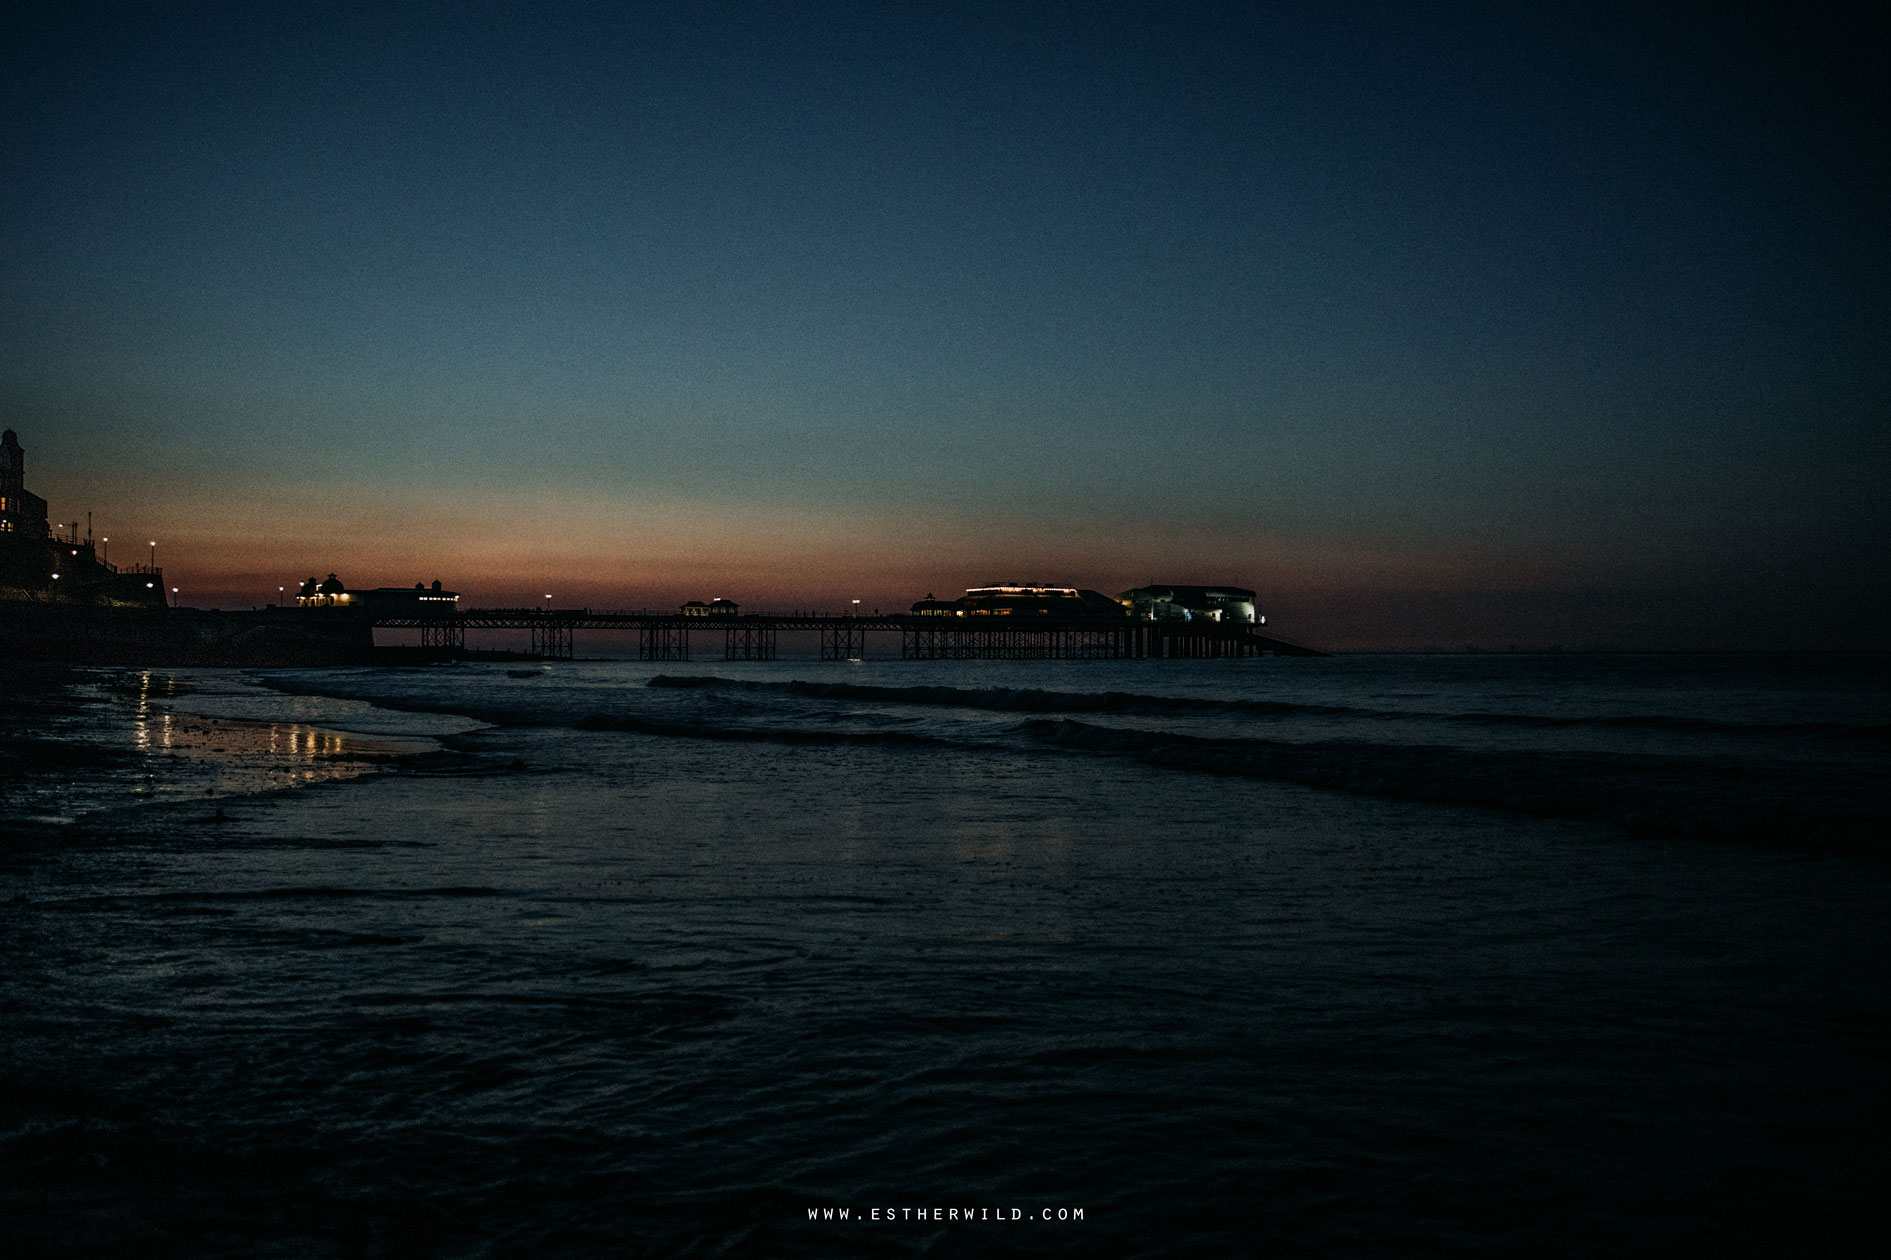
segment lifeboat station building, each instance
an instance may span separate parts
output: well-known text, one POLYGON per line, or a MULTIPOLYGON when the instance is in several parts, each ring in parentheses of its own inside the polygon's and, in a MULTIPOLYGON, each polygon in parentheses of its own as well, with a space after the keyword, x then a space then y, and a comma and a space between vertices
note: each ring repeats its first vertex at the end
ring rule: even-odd
POLYGON ((1138 618, 1146 620, 1203 620, 1234 623, 1265 624, 1265 617, 1257 615, 1254 590, 1229 586, 1152 585, 1123 592, 1117 597, 1119 602, 1138 618))

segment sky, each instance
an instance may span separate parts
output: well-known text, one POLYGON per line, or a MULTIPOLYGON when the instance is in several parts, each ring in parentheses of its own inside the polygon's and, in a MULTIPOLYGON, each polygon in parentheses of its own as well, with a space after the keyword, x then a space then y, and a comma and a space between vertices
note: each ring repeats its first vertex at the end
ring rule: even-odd
POLYGON ((906 604, 1001 580, 1119 589, 1150 582, 1248 585, 1283 636, 1334 648, 1891 648, 1891 478, 1891 109, 1867 32, 1808 7, 1381 4, 10 4, 0 39, 0 422, 20 432, 30 488, 135 561, 149 542, 187 604, 248 608, 310 573, 369 587, 441 579, 470 603, 642 608, 724 596, 755 610, 906 604))

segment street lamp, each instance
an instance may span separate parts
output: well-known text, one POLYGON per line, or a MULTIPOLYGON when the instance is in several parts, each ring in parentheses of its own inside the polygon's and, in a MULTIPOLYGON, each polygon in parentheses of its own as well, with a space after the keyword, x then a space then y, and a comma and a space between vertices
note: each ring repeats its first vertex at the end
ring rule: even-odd
POLYGON ((175 586, 170 589, 173 596, 172 606, 177 607, 177 597, 179 589, 175 586))
POLYGON ((852 600, 853 610, 853 615, 858 618, 858 608, 861 601, 857 598, 852 600))
POLYGON ((155 572, 155 550, 156 544, 154 539, 150 543, 150 566, 152 571, 155 572))
POLYGON ((547 594, 543 597, 546 601, 546 610, 549 614, 550 608, 550 602, 552 598, 551 594, 547 594))
POLYGON ((109 561, 109 536, 101 538, 103 546, 101 559, 103 563, 108 565, 109 561))

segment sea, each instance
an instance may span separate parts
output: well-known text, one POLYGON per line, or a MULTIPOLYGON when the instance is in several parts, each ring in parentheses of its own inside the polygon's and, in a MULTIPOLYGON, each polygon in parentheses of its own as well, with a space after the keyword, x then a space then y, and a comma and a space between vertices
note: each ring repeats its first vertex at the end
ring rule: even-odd
POLYGON ((1835 1254, 1891 1225, 1891 657, 1488 653, 1203 661, 475 662, 396 668, 233 671, 7 667, 0 707, 0 1232, 8 1255, 249 1257, 864 1256, 1527 1256, 1835 1254))

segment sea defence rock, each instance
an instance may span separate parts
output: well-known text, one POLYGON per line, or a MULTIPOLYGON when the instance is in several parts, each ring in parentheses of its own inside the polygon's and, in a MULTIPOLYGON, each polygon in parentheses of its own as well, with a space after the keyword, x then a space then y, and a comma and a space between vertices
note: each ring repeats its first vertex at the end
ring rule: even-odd
POLYGON ((45 602, 0 602, 0 658, 91 665, 238 666, 303 666, 365 664, 374 660, 372 630, 366 619, 344 616, 310 617, 291 610, 230 611, 157 608, 119 608, 45 602))

